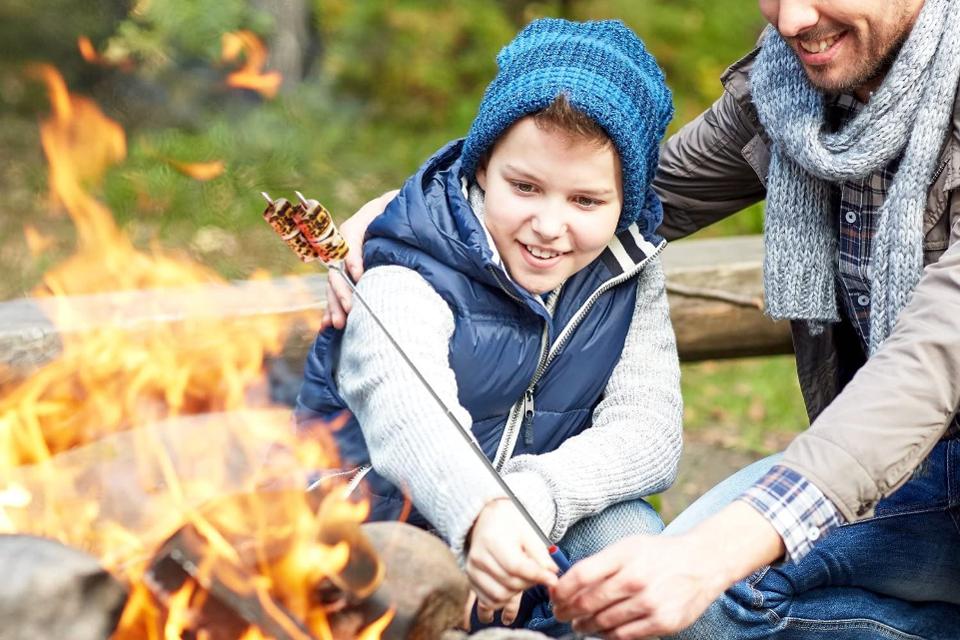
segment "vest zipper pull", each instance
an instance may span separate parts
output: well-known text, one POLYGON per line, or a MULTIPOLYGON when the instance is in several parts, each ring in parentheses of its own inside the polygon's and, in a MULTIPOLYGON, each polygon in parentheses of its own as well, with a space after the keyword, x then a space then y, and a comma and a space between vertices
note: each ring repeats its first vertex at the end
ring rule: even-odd
POLYGON ((534 410, 534 399, 532 390, 528 389, 525 393, 522 406, 523 414, 523 435, 525 445, 530 446, 534 445, 534 430, 533 426, 534 410))

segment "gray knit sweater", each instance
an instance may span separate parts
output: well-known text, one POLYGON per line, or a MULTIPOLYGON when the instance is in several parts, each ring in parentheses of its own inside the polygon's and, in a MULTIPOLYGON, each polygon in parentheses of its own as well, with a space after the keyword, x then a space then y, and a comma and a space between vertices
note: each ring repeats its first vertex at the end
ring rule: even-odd
MULTIPOLYGON (((512 457, 501 471, 505 480, 552 540, 559 541, 572 524, 613 504, 662 491, 674 481, 681 448, 682 405, 675 338, 670 322, 663 272, 659 260, 653 258, 639 275, 637 302, 621 357, 607 384, 604 397, 593 413, 593 426, 550 453, 512 457)), ((469 447, 455 431, 444 413, 398 355, 362 305, 356 305, 348 318, 336 377, 339 390, 361 425, 375 470, 408 493, 415 505, 459 554, 463 550, 464 538, 486 502, 503 494, 469 447)), ((419 273, 401 266, 382 266, 367 271, 357 285, 361 295, 379 316, 463 426, 472 424, 470 414, 459 404, 456 379, 447 356, 454 329, 454 317, 448 305, 419 273)))

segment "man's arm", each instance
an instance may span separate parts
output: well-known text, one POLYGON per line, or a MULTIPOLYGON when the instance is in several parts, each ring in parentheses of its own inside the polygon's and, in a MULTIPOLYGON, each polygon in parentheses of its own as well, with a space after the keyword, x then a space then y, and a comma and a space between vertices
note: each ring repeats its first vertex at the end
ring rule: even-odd
POLYGON ((840 395, 821 413, 810 428, 796 438, 786 451, 782 464, 798 472, 816 485, 836 507, 848 522, 872 516, 875 503, 901 486, 941 438, 960 403, 960 242, 955 242, 937 262, 928 266, 889 338, 856 374, 840 395))
POLYGON ((663 204, 664 219, 659 232, 669 240, 680 238, 699 230, 765 198, 765 187, 760 177, 766 175, 769 156, 766 144, 759 134, 755 121, 734 95, 726 91, 709 109, 668 139, 661 149, 660 163, 653 185, 663 204))

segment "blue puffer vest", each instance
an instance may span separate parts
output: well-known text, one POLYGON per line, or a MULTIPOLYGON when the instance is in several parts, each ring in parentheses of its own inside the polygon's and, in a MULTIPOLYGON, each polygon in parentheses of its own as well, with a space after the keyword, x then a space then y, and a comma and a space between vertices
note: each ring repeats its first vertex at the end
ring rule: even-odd
MULTIPOLYGON (((618 233, 599 258, 564 283, 551 316, 541 298, 517 287, 495 260, 482 225, 467 201, 459 163, 461 144, 458 140, 442 148, 406 183, 397 197, 369 227, 363 249, 366 269, 396 264, 418 271, 450 306, 456 322, 449 350, 450 364, 457 377, 460 404, 470 412, 475 439, 498 469, 511 456, 549 452, 590 426, 592 413, 621 354, 636 300, 636 278, 648 258, 659 252, 664 243, 658 236, 643 237, 635 224, 618 233)), ((307 360, 296 412, 298 424, 331 419, 348 407, 335 388, 335 373, 342 333, 331 329, 320 333, 307 360)), ((403 507, 401 492, 373 471, 365 477, 373 497, 371 519, 395 519, 403 507)), ((371 464, 359 423, 353 418, 334 434, 344 463, 352 467, 371 464)), ((659 212, 649 212, 651 219, 640 221, 643 228, 656 229, 659 212)), ((446 422, 434 428, 455 428, 446 422)), ((389 327, 390 318, 380 319, 389 327)))

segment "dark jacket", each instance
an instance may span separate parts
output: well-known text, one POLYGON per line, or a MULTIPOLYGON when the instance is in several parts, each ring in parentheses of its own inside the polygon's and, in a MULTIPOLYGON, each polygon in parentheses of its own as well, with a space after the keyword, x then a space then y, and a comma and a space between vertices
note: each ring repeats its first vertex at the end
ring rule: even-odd
MULTIPOLYGON (((664 243, 659 237, 642 238, 635 224, 620 233, 599 258, 564 282, 551 315, 542 299, 515 285, 494 258, 481 223, 467 201, 460 173, 460 142, 443 147, 405 185, 389 207, 369 226, 364 246, 364 264, 368 271, 383 265, 400 265, 417 271, 450 306, 456 325, 449 347, 450 365, 456 375, 460 404, 471 413, 471 429, 482 449, 498 470, 511 455, 547 453, 590 426, 592 414, 619 359, 636 303, 636 279, 648 259, 660 251, 664 243)), ((328 330, 320 334, 307 360, 304 384, 298 397, 297 421, 328 418, 348 407, 336 390, 335 368, 342 331, 328 330)), ((344 461, 352 466, 371 463, 360 424, 354 418, 334 433, 344 461)), ((384 479, 371 473, 368 477, 372 491, 383 499, 374 504, 374 518, 394 518, 402 506, 401 494, 384 479)))
MULTIPOLYGON (((846 320, 813 337, 804 323, 794 323, 794 342, 799 380, 812 426, 787 449, 784 463, 802 472, 826 493, 848 521, 870 516, 877 501, 900 486, 941 437, 960 403, 960 242, 960 192, 960 93, 955 100, 953 126, 939 151, 938 167, 931 183, 924 220, 924 274, 893 334, 867 365, 856 334, 846 320)), ((765 186, 770 158, 769 141, 762 128, 751 98, 749 75, 757 50, 731 66, 722 77, 725 92, 713 106, 666 142, 654 186, 664 204, 664 221, 660 231, 668 240, 683 237, 765 198, 765 186)))

